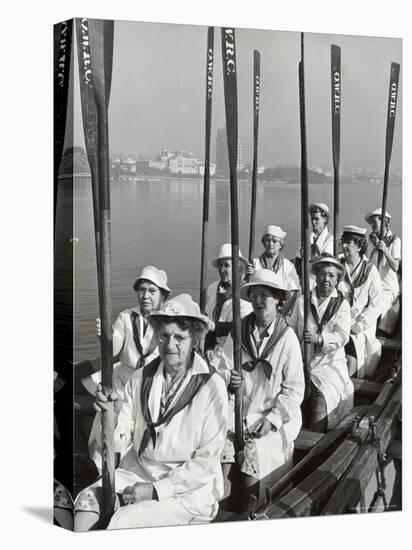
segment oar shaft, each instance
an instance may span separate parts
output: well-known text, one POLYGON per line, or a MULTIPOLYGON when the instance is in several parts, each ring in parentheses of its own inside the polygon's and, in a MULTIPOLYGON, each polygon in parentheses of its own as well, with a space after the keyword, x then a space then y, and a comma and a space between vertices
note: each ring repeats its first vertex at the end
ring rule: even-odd
POLYGON ((341 48, 335 45, 331 45, 331 107, 332 129, 332 147, 334 178, 334 201, 333 226, 334 248, 334 254, 336 257, 338 253, 339 235, 339 212, 340 208, 339 201, 339 174, 340 152, 341 107, 341 48))
MULTIPOLYGON (((235 30, 231 28, 221 28, 222 43, 223 73, 225 104, 229 167, 230 173, 230 202, 231 224, 232 260, 232 286, 233 292, 232 296, 233 324, 233 353, 234 369, 241 374, 241 330, 240 307, 240 286, 238 208, 237 175, 238 118, 237 105, 237 73, 235 43, 235 30)), ((243 431, 242 387, 235 392, 235 446, 237 451, 244 448, 243 431)))
POLYGON ((250 228, 249 239, 249 253, 248 258, 250 263, 253 263, 254 251, 255 232, 256 212, 257 182, 258 152, 258 138, 259 120, 260 98, 260 53, 256 50, 254 50, 254 64, 253 87, 253 155, 252 178, 251 203, 250 228))
MULTIPOLYGON (((93 85, 97 110, 97 144, 99 195, 100 258, 100 280, 99 297, 101 324, 101 340, 102 384, 104 393, 108 395, 112 392, 113 376, 112 316, 111 295, 111 271, 110 200, 110 176, 108 126, 108 104, 110 92, 113 43, 113 21, 89 20, 89 31, 91 62, 93 85)), ((101 413, 102 427, 102 471, 103 493, 103 514, 107 519, 112 514, 114 507, 115 494, 114 461, 114 416, 113 405, 110 401, 109 409, 101 413)))
MULTIPOLYGON (((301 60, 299 64, 299 88, 300 110, 300 126, 301 148, 301 239, 303 247, 303 285, 304 307, 304 329, 308 328, 310 291, 309 284, 309 227, 308 204, 308 184, 307 161, 306 121, 305 98, 304 61, 304 36, 301 32, 301 60)), ((310 344, 305 342, 303 354, 306 384, 306 395, 310 389, 309 368, 310 344)))
POLYGON ((211 130, 212 106, 213 84, 214 41, 214 27, 208 27, 207 44, 206 69, 206 99, 205 122, 205 152, 204 175, 203 198, 203 211, 202 232, 201 255, 200 299, 200 310, 205 314, 206 300, 207 268, 208 223, 209 225, 210 179, 210 152, 211 130))

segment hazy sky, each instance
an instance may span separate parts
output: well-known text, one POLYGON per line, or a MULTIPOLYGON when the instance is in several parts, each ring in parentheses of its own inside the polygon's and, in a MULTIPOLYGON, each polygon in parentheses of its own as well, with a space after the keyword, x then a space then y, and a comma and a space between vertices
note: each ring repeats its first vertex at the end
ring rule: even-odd
MULTIPOLYGON (((204 158, 206 27, 196 26, 130 22, 115 22, 113 75, 109 115, 111 152, 153 155, 162 148, 191 151, 199 160, 204 158)), ((330 44, 338 44, 342 50, 341 166, 367 168, 383 171, 387 103, 391 60, 401 63, 401 39, 347 36, 305 33, 305 68, 308 158, 309 165, 331 166, 330 73, 330 44)), ((251 162, 252 146, 252 100, 253 48, 261 52, 261 100, 259 142, 259 165, 300 164, 299 108, 298 99, 298 64, 300 57, 300 33, 282 31, 236 29, 238 80, 239 135, 243 142, 244 162, 251 162)), ((212 114, 212 162, 214 162, 216 130, 224 125, 224 108, 220 28, 216 27, 213 101, 212 114)), ((401 174, 401 139, 402 93, 399 94, 391 170, 401 174)), ((82 130, 79 111, 76 117, 75 142, 82 145, 82 130)))

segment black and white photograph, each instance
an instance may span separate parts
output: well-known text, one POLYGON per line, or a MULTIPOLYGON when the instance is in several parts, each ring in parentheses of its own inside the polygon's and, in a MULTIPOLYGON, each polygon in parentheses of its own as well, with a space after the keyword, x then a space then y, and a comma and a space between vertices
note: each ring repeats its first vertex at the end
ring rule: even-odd
POLYGON ((405 547, 408 510, 408 376, 402 372, 403 354, 408 361, 408 263, 408 228, 409 32, 405 5, 369 1, 336 5, 317 0, 276 5, 209 2, 197 5, 181 0, 141 5, 74 0, 70 6, 53 5, 41 10, 22 1, 10 6, 7 20, 18 22, 14 35, 6 24, 4 39, 4 117, 5 173, 2 231, 6 262, 2 271, 4 366, 3 404, 4 537, 15 544, 86 548, 131 545, 177 548, 272 545, 343 548, 376 545, 405 547))
POLYGON ((75 18, 55 26, 55 433, 54 523, 76 531, 164 526, 325 515, 400 511, 402 507, 401 445, 402 123, 402 46, 401 39, 75 18))

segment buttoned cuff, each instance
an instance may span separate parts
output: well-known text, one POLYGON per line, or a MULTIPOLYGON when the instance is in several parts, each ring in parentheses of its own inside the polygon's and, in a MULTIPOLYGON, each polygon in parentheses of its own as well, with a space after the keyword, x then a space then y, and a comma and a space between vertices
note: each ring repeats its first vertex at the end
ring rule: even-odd
POLYGON ((266 415, 266 419, 278 430, 280 429, 283 424, 283 421, 280 415, 280 414, 275 411, 272 411, 266 415))
POLYGON ((173 497, 173 486, 171 482, 168 478, 164 478, 152 483, 156 491, 158 498, 159 502, 160 501, 173 497))

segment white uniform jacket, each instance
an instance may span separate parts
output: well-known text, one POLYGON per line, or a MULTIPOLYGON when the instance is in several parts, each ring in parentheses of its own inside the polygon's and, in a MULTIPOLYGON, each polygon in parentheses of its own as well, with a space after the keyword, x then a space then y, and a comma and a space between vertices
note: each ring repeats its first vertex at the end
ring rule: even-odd
MULTIPOLYGON (((255 440, 258 455, 260 479, 272 471, 283 466, 287 463, 291 464, 293 452, 293 443, 299 432, 302 422, 300 406, 303 399, 305 385, 299 341, 291 327, 288 327, 267 359, 272 366, 272 371, 269 381, 260 365, 250 372, 242 369, 243 381, 243 412, 246 428, 250 426, 264 415, 274 428, 265 436, 255 440)), ((227 385, 230 379, 230 372, 233 368, 233 340, 229 334, 224 347, 218 370, 227 385)), ((234 431, 234 396, 229 393, 229 429, 234 431)), ((264 338, 257 355, 261 355, 274 327, 274 321, 268 328, 268 337, 264 338)), ((242 348, 242 364, 252 359, 242 348)))
MULTIPOLYGON (((346 415, 353 406, 353 384, 349 377, 344 348, 349 339, 351 320, 350 307, 348 301, 344 300, 339 309, 324 326, 322 331, 323 343, 322 347, 312 344, 310 346, 310 379, 325 397, 328 416, 328 429, 330 429, 346 415)), ((304 299, 299 297, 289 322, 297 333, 303 349, 304 311, 304 299)), ((317 311, 320 320, 327 309, 331 298, 336 298, 338 294, 335 289, 332 294, 319 305, 316 291, 312 291, 311 300, 317 311)), ((317 331, 317 325, 310 311, 308 319, 308 330, 317 331)))
MULTIPOLYGON (((381 315, 382 307, 382 286, 379 274, 375 266, 373 265, 364 283, 354 289, 353 303, 351 307, 351 328, 356 327, 360 329, 359 334, 351 334, 357 354, 357 377, 361 378, 370 377, 374 374, 381 355, 381 345, 379 341, 376 337, 376 326, 378 317, 381 315)), ((351 281, 355 279, 358 272, 362 267, 363 263, 368 261, 365 255, 362 261, 351 275, 350 268, 346 262, 343 264, 351 281)), ((339 283, 339 288, 347 299, 350 300, 350 288, 344 280, 339 283)))
MULTIPOLYGON (((382 253, 382 258, 379 271, 382 282, 382 319, 378 327, 388 333, 392 333, 398 317, 399 311, 399 303, 400 287, 397 273, 389 265, 385 256, 382 253)), ((401 240, 397 235, 388 247, 389 254, 396 260, 401 260, 401 240)), ((378 251, 372 243, 369 235, 368 242, 367 257, 378 267, 378 251)), ((394 235, 390 229, 387 234, 387 237, 394 235)))
MULTIPOLYGON (((207 291, 205 311, 208 317, 213 320, 213 312, 216 305, 216 297, 217 291, 220 281, 215 281, 209 285, 207 291)), ((233 316, 232 299, 227 299, 223 304, 221 312, 218 321, 221 322, 233 322, 233 316)), ((241 319, 250 313, 251 313, 252 309, 251 303, 245 300, 241 299, 240 302, 240 307, 241 319)))
MULTIPOLYGON (((281 287, 285 288, 289 291, 300 291, 300 285, 298 276, 294 265, 291 261, 284 257, 282 267, 276 272, 274 272, 279 281, 281 287)), ((259 258, 253 258, 253 266, 255 270, 259 270, 264 268, 259 258)))
MULTIPOLYGON (((138 453, 144 432, 147 426, 141 407, 141 389, 143 369, 140 369, 125 387, 125 395, 123 405, 118 417, 114 435, 115 451, 123 453, 119 467, 115 473, 116 490, 120 493, 125 486, 141 481, 153 483, 160 503, 167 502, 166 506, 170 510, 171 503, 184 509, 195 518, 213 519, 218 509, 218 502, 223 494, 223 481, 220 460, 226 437, 228 408, 226 388, 220 376, 216 373, 200 388, 189 404, 165 423, 156 428, 156 443, 154 448, 152 439, 139 458, 138 453)), ((148 405, 153 423, 158 419, 160 407, 163 379, 163 363, 160 362, 150 391, 148 405)), ((188 383, 190 376, 209 372, 207 363, 196 353, 190 373, 171 404, 175 403, 188 383)), ((101 449, 100 421, 90 437, 89 448, 92 454, 101 449)), ((161 515, 161 506, 158 511, 161 515)))
MULTIPOLYGON (((149 324, 144 331, 143 317, 138 307, 134 307, 122 311, 118 316, 113 326, 113 357, 119 356, 119 361, 114 365, 113 378, 113 387, 122 397, 125 385, 135 373, 140 366, 141 355, 138 350, 134 339, 133 318, 136 314, 136 321, 139 325, 140 344, 144 356, 152 349, 151 353, 143 360, 146 365, 158 356, 158 347, 151 345, 153 334, 153 329, 149 324)), ((101 372, 97 371, 91 377, 96 384, 100 382, 101 378, 101 372)))
MULTIPOLYGON (((328 254, 333 255, 334 242, 333 241, 333 235, 329 232, 326 226, 317 239, 315 234, 311 231, 310 238, 310 245, 314 244, 316 239, 316 245, 318 246, 320 255, 324 254, 328 254)), ((295 255, 299 258, 301 257, 301 249, 300 247, 295 255)))

